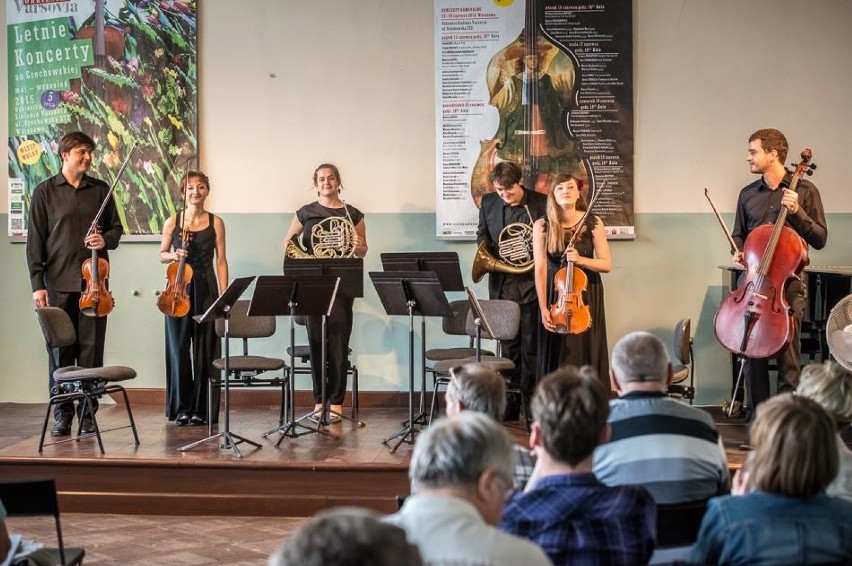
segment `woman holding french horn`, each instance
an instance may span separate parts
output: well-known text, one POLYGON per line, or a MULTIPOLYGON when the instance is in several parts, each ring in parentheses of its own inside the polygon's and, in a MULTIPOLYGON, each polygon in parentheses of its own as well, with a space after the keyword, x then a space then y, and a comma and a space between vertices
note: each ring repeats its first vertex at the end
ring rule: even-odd
MULTIPOLYGON (((364 257, 368 251, 364 213, 340 199, 342 187, 341 178, 338 168, 332 164, 324 163, 317 167, 313 175, 313 179, 318 199, 298 209, 284 239, 285 258, 327 258, 364 257), (296 240, 301 239, 301 247, 296 240)), ((353 298, 338 293, 327 323, 327 392, 331 411, 328 422, 336 422, 340 420, 336 413, 342 413, 342 406, 345 395, 349 344, 353 322, 353 298)), ((320 364, 322 340, 322 317, 308 316, 306 322, 311 360, 315 411, 322 410, 321 399, 322 376, 320 364)))
POLYGON ((612 264, 604 225, 600 217, 587 213, 589 207, 580 192, 580 182, 571 175, 562 174, 556 176, 547 197, 547 216, 533 225, 533 245, 535 284, 544 332, 539 333, 539 376, 545 375, 565 364, 590 365, 595 368, 605 389, 610 389, 603 287, 600 274, 610 271, 612 264), (558 271, 564 266, 572 282, 585 279, 587 283, 585 291, 573 287, 577 292, 560 293, 553 283, 558 271), (557 319, 568 311, 567 318, 580 317, 577 312, 571 313, 572 309, 576 311, 582 309, 587 321, 579 328, 560 325, 557 319))

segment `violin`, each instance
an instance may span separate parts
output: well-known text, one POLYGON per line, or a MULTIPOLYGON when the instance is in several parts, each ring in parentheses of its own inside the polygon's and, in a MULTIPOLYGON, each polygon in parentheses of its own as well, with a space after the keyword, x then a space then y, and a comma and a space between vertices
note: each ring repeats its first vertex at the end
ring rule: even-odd
MULTIPOLYGON (((191 306, 190 299, 187 292, 187 288, 193 276, 193 269, 186 261, 186 254, 181 254, 178 261, 171 262, 167 267, 166 275, 167 283, 165 289, 158 298, 158 308, 165 315, 177 318, 185 316, 189 313, 191 306)), ((192 236, 190 230, 184 229, 181 232, 181 249, 186 251, 192 236)))
POLYGON ((92 248, 90 258, 85 260, 81 268, 83 278, 86 282, 86 287, 79 300, 79 309, 82 314, 92 317, 105 317, 114 309, 114 299, 108 288, 109 264, 107 260, 99 256, 98 251, 92 248))
POLYGON ((541 3, 536 0, 526 0, 524 27, 518 37, 496 53, 489 62, 486 73, 486 81, 490 96, 490 104, 498 110, 499 125, 492 139, 481 140, 480 154, 471 173, 471 191, 474 202, 478 207, 483 195, 494 191, 488 180, 488 175, 500 161, 511 161, 521 166, 523 173, 523 186, 546 194, 550 187, 552 177, 561 173, 571 174, 585 183, 588 179, 585 165, 580 158, 580 146, 568 130, 568 108, 574 101, 579 66, 570 53, 565 51, 539 31, 543 18, 541 3))
MULTIPOLYGON (((108 287, 109 265, 108 261, 104 258, 99 257, 98 250, 91 249, 91 258, 84 260, 81 269, 83 278, 86 282, 86 287, 79 300, 79 308, 81 313, 87 316, 96 317, 106 316, 114 309, 114 299, 108 287)), ((116 186, 130 161, 137 147, 135 143, 131 147, 125 160, 119 169, 113 182, 108 191, 85 236, 84 241, 93 234, 99 232, 98 223, 112 197, 116 186)))
POLYGON ((555 332, 561 334, 580 334, 588 330, 593 325, 589 306, 583 303, 583 294, 587 289, 588 279, 585 273, 572 262, 565 260, 565 266, 560 268, 556 273, 553 280, 553 288, 557 296, 556 301, 549 308, 551 320, 555 326, 555 332))
MULTIPOLYGON (((760 359, 772 357, 780 353, 790 342, 794 325, 792 311, 785 298, 785 288, 789 281, 797 279, 808 262, 808 247, 804 240, 791 228, 785 225, 788 209, 783 206, 775 223, 758 226, 747 237, 742 250, 746 272, 739 286, 725 298, 714 319, 714 331, 719 342, 729 351, 749 358, 760 359)), ((813 153, 807 148, 801 152, 801 160, 794 170, 789 190, 795 191, 803 174, 811 174, 816 165, 810 163, 813 153)))

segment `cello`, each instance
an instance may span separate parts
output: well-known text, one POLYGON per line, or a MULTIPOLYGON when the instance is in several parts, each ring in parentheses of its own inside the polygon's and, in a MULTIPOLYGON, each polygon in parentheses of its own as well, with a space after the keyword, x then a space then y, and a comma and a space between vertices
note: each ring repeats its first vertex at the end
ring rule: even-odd
MULTIPOLYGON (((739 286, 726 297, 716 314, 714 321, 714 332, 719 342, 728 350, 741 356, 756 359, 770 358, 780 353, 790 342, 794 324, 792 311, 785 298, 785 288, 790 280, 797 279, 808 262, 808 247, 804 240, 791 228, 784 225, 789 210, 783 206, 775 223, 758 226, 750 232, 743 246, 743 262, 747 270, 739 286)), ((807 147, 801 153, 801 160, 794 170, 789 188, 794 193, 803 174, 811 174, 816 165, 811 163, 812 153, 807 147)))
MULTIPOLYGON (((584 271, 576 266, 563 255, 562 266, 554 275, 552 287, 557 296, 555 301, 550 305, 549 310, 551 320, 555 326, 555 332, 561 334, 581 334, 591 328, 592 320, 589 306, 583 302, 583 293, 587 290, 588 278, 584 271)), ((600 188, 594 195, 587 209, 581 218, 576 224, 576 229, 569 240, 566 251, 572 249, 573 245, 581 231, 592 208, 603 188, 603 182, 600 188)))
MULTIPOLYGON (((85 260, 81 267, 82 276, 86 283, 86 287, 79 300, 79 309, 83 315, 93 317, 105 317, 114 309, 114 299, 109 289, 108 283, 109 271, 109 263, 105 258, 99 257, 98 250, 92 249, 90 258, 85 260)), ((99 231, 99 221, 111 198, 123 172, 129 163, 136 148, 135 142, 119 170, 85 236, 84 240, 99 231)))
MULTIPOLYGON (((166 277, 167 281, 166 288, 158 298, 158 308, 165 315, 177 318, 185 316, 189 313, 191 306, 190 299, 187 292, 187 288, 193 276, 193 269, 186 261, 186 254, 181 254, 178 261, 171 262, 167 267, 166 277)), ((186 251, 192 236, 188 229, 184 228, 180 230, 181 249, 186 251)))

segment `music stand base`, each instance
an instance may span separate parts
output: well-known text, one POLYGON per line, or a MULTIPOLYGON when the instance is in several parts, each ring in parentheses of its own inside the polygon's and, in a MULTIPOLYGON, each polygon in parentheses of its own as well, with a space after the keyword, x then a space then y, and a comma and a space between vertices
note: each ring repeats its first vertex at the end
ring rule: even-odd
POLYGON ((262 445, 243 437, 228 431, 223 431, 182 447, 177 450, 184 452, 194 449, 202 444, 214 441, 222 437, 223 441, 219 446, 220 449, 232 449, 240 459, 243 456, 237 445, 241 443, 245 443, 253 446, 257 449, 262 449, 262 445))
POLYGON ((385 445, 388 446, 393 439, 398 439, 396 443, 390 448, 390 453, 394 454, 402 443, 414 445, 416 434, 421 430, 410 426, 404 428, 393 435, 386 438, 381 442, 385 445))

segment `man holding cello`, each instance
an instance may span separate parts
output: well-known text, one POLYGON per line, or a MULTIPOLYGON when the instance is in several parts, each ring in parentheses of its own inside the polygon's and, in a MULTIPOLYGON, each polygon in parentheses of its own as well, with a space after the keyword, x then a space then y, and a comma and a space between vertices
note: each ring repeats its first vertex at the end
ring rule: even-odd
MULTIPOLYGON (((821 250, 827 243, 827 231, 824 211, 819 192, 813 184, 803 179, 790 190, 791 177, 784 164, 789 148, 787 140, 783 133, 775 129, 761 129, 750 135, 747 159, 751 172, 762 176, 740 190, 732 236, 738 251, 748 248, 747 240, 754 229, 762 225, 776 223, 783 208, 787 208, 785 226, 790 228, 804 240, 806 255, 807 245, 821 250)), ((779 367, 779 390, 792 390, 798 383, 801 360, 800 329, 806 302, 806 289, 804 280, 797 277, 791 279, 784 292, 793 315, 793 324, 788 345, 777 356, 779 367)), ((757 405, 769 398, 768 359, 744 358, 743 373, 748 393, 747 422, 752 420, 757 405)), ((749 260, 748 253, 737 251, 734 255, 733 262, 741 264, 749 260)))
MULTIPOLYGON (((102 367, 106 329, 106 316, 87 316, 82 313, 79 304, 83 287, 82 265, 91 255, 91 250, 104 250, 103 257, 107 258, 105 250, 117 248, 123 229, 112 197, 107 203, 102 214, 98 232, 86 234, 109 192, 109 186, 104 182, 89 176, 95 144, 91 137, 82 132, 73 132, 63 136, 58 145, 63 168, 59 174, 39 184, 34 190, 31 198, 26 252, 35 308, 56 306, 68 313, 76 331, 76 344, 60 349, 58 366, 53 356, 49 354, 49 391, 55 386, 53 374, 57 368, 72 365, 84 367, 102 367)), ((55 406, 55 423, 50 433, 54 436, 70 435, 74 411, 73 401, 55 406)), ((81 403, 77 409, 84 433, 95 432, 94 424, 88 416, 82 414, 83 407, 81 403)))

